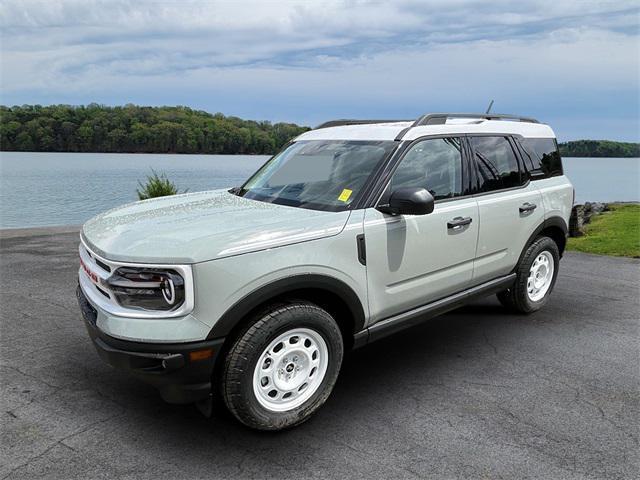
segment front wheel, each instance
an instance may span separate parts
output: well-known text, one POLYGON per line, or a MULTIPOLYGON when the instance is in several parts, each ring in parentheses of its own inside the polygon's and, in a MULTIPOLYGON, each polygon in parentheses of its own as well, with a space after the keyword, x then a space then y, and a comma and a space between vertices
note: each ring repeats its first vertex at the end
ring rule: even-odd
POLYGON ((255 316, 244 331, 238 336, 226 357, 222 380, 222 390, 226 406, 235 417, 247 426, 262 430, 279 430, 300 424, 312 416, 328 398, 336 382, 343 356, 343 343, 340 329, 331 315, 316 305, 301 301, 273 306, 255 316))
POLYGON ((530 313, 538 310, 545 305, 554 286, 558 275, 559 257, 559 250, 557 245, 550 237, 538 237, 528 248, 516 269, 516 279, 512 287, 497 294, 499 301, 509 309, 522 313, 530 313))

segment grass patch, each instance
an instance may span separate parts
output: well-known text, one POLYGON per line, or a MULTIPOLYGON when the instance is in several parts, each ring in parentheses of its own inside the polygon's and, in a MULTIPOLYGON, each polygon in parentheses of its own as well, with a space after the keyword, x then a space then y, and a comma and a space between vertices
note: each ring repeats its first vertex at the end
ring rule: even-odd
POLYGON ((575 251, 597 254, 640 258, 640 204, 610 204, 609 211, 593 217, 590 223, 585 226, 585 236, 569 239, 567 249, 575 251))

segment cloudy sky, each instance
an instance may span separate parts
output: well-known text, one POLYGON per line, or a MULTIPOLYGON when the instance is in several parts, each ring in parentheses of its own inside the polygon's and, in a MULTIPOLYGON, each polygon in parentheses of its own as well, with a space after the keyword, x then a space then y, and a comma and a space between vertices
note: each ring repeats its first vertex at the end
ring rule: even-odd
POLYGON ((639 141, 640 13, 637 1, 496 0, 264 1, 192 1, 4 0, 0 3, 1 53, 1 103, 7 105, 30 103, 181 105, 248 118, 314 124, 330 118, 413 118, 427 111, 483 111, 491 99, 495 99, 494 111, 532 115, 551 124, 561 139, 598 138, 639 141))

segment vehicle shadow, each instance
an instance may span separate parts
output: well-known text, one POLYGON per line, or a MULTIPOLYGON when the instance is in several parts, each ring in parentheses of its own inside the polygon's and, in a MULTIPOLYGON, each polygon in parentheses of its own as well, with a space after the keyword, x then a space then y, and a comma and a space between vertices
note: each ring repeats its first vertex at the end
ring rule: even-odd
MULTIPOLYGON (((370 395, 380 400, 379 384, 384 384, 388 390, 392 390, 400 377, 399 367, 404 375, 428 367, 433 370, 442 368, 446 370, 446 363, 468 355, 470 347, 481 346, 486 349, 486 332, 507 322, 518 321, 521 317, 511 314, 495 301, 486 299, 462 307, 446 314, 426 320, 423 324, 410 328, 348 353, 345 357, 339 379, 331 398, 320 412, 330 413, 334 409, 341 409, 351 402, 350 398, 354 390, 359 390, 358 397, 370 395)), ((241 434, 254 435, 256 432, 242 426, 221 408, 214 408, 210 421, 212 428, 229 427, 241 434)), ((207 428, 202 415, 192 406, 167 405, 168 409, 174 409, 204 428, 207 428)), ((282 435, 288 432, 271 434, 267 432, 258 432, 259 436, 282 435)), ((307 424, 312 428, 313 420, 307 424)), ((160 399, 159 405, 166 405, 160 399)))
MULTIPOLYGON (((135 429, 137 423, 143 423, 149 442, 174 445, 193 462, 221 466, 226 458, 243 458, 243 475, 250 476, 254 473, 264 475, 285 471, 290 475, 291 471, 280 462, 282 449, 286 449, 288 456, 309 456, 309 445, 325 445, 328 452, 334 449, 336 442, 355 442, 343 438, 356 435, 361 442, 363 434, 360 430, 382 412, 394 411, 407 386, 422 381, 420 389, 429 388, 430 381, 436 391, 431 397, 447 396, 439 386, 454 364, 453 375, 462 368, 461 363, 478 361, 478 357, 495 355, 492 347, 486 344, 486 332, 503 326, 513 319, 494 299, 485 299, 442 316, 431 319, 419 326, 406 330, 350 353, 346 357, 340 377, 332 396, 314 418, 299 427, 283 432, 257 432, 243 426, 221 408, 216 408, 210 420, 203 417, 194 406, 166 405, 150 388, 128 379, 126 387, 119 389, 128 410, 129 428, 135 429)), ((429 409, 429 404, 419 404, 416 408, 429 409)), ((375 421, 385 422, 384 417, 375 421)))
POLYGON ((342 401, 348 401, 350 390, 356 386, 365 390, 365 395, 377 395, 376 390, 381 382, 391 388, 402 388, 398 385, 404 377, 422 377, 419 373, 426 368, 433 373, 446 374, 448 363, 464 358, 481 356, 487 353, 494 354, 493 347, 487 349, 487 332, 513 320, 518 318, 502 307, 495 299, 483 299, 478 302, 467 305, 446 314, 426 320, 424 323, 389 336, 353 352, 348 356, 341 373, 336 396, 342 401), (375 382, 370 381, 375 374, 375 382))

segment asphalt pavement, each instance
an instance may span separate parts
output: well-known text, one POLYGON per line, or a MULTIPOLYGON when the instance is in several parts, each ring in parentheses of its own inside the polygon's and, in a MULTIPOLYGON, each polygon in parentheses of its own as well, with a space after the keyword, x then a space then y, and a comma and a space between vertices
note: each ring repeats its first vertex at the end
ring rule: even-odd
POLYGON ((333 395, 313 419, 298 428, 281 433, 260 433, 247 429, 222 412, 207 420, 194 407, 165 404, 152 388, 110 368, 99 359, 84 329, 74 295, 77 270, 77 233, 43 230, 0 233, 0 383, 0 479, 66 478, 183 479, 194 478, 307 478, 566 479, 639 478, 640 398, 640 261, 570 253, 561 262, 559 279, 548 306, 532 316, 506 314, 493 296, 358 350, 347 357, 333 395))

